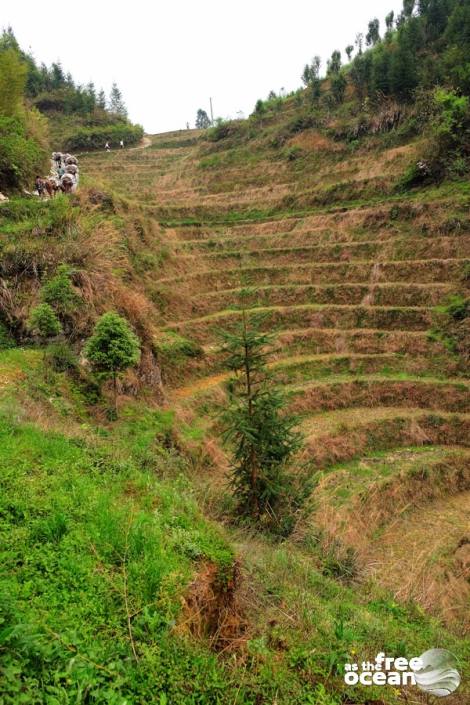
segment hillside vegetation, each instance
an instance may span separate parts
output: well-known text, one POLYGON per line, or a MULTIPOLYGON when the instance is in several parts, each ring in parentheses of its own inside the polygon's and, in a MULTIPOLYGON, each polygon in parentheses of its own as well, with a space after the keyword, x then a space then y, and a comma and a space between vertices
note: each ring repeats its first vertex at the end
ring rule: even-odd
POLYGON ((344 663, 374 659, 378 652, 411 658, 431 648, 447 648, 458 657, 462 684, 445 702, 465 705, 469 692, 470 411, 468 374, 470 237, 468 167, 468 7, 463 1, 404 3, 403 16, 387 19, 387 33, 381 40, 372 21, 365 50, 359 42, 357 57, 343 67, 334 55, 323 79, 315 61, 304 69, 305 89, 259 101, 249 120, 222 122, 211 128, 150 136, 147 148, 82 155, 79 192, 47 201, 16 197, 0 205, 0 432, 2 571, 0 575, 0 662, 4 703, 102 703, 378 705, 431 702, 418 688, 345 686, 344 663), (295 453, 285 476, 291 494, 267 516, 241 515, 227 479, 236 464, 233 438, 226 442, 226 412, 237 399, 236 363, 227 363, 227 345, 243 324, 262 338, 256 372, 283 396, 282 419, 295 419, 295 453), (113 365, 102 352, 103 336, 120 334, 113 365), (414 62, 414 85, 399 84, 399 69, 408 77, 407 59, 414 62), (356 77, 368 66, 367 81, 356 77))
POLYGON ((114 83, 108 101, 103 90, 97 91, 92 82, 85 86, 77 85, 70 73, 66 74, 59 63, 38 66, 33 56, 22 51, 11 28, 2 31, 0 39, 0 191, 8 192, 30 185, 37 173, 48 173, 48 152, 59 150, 68 151, 102 149, 107 141, 116 148, 122 139, 128 144, 136 144, 143 138, 143 128, 130 122, 127 117, 127 111, 119 88, 114 83))

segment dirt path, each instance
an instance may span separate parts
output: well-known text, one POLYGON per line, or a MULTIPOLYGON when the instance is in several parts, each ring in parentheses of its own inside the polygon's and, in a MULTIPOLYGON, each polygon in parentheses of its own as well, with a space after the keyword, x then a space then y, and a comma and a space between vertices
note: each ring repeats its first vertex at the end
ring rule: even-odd
POLYGON ((147 148, 151 146, 152 142, 151 138, 147 136, 143 136, 141 143, 135 147, 127 149, 129 150, 127 151, 133 151, 147 148))

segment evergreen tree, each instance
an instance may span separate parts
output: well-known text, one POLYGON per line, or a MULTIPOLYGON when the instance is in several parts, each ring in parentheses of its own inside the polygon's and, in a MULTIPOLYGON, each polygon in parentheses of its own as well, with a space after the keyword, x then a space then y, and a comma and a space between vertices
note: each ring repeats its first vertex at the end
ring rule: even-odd
POLYGON ((410 18, 413 13, 413 12, 415 5, 415 0, 403 0, 403 13, 405 17, 406 18, 410 18))
POLYGON ((340 103, 343 102, 347 85, 347 81, 342 72, 332 75, 331 80, 331 92, 333 96, 336 103, 340 103))
POLYGON ((375 46, 380 40, 380 32, 379 30, 380 26, 379 19, 375 18, 369 22, 368 27, 368 31, 366 37, 366 44, 369 46, 375 46))
POLYGON ((139 340, 132 330, 127 321, 116 313, 109 312, 102 315, 96 324, 92 335, 87 342, 84 351, 87 358, 95 370, 104 378, 109 378, 113 379, 114 401, 114 412, 117 417, 117 380, 119 375, 128 368, 138 362, 140 355, 140 347, 139 340))
POLYGON ((353 50, 354 52, 354 46, 352 45, 348 45, 345 49, 346 54, 349 62, 351 61, 353 50))
POLYGON ((206 129, 211 126, 211 122, 206 111, 200 108, 197 112, 195 126, 198 129, 206 129))
POLYGON ((306 64, 301 78, 305 86, 312 86, 318 82, 319 82, 319 78, 321 63, 321 58, 317 55, 312 59, 311 64, 306 64))
POLYGON ((370 82, 372 63, 370 52, 358 53, 352 64, 350 75, 352 82, 355 87, 359 97, 362 100, 367 94, 370 82))
POLYGON ((109 107, 110 112, 123 118, 127 118, 127 109, 123 100, 122 94, 118 87, 115 81, 112 85, 110 94, 109 107))
POLYGON ((103 89, 101 89, 98 94, 97 99, 97 106, 105 111, 106 107, 106 97, 105 93, 103 89))
POLYGON ((0 39, 0 52, 8 49, 13 49, 18 52, 20 51, 20 48, 13 31, 12 27, 8 25, 8 28, 3 30, 0 39))
POLYGON ((248 326, 246 312, 243 312, 242 323, 234 333, 223 333, 225 361, 226 367, 236 374, 229 393, 230 397, 229 406, 221 415, 224 426, 224 438, 231 443, 233 455, 231 482, 240 513, 257 521, 267 516, 273 517, 280 506, 283 498, 289 491, 288 463, 301 444, 301 437, 294 429, 297 419, 284 413, 285 400, 280 390, 274 386, 267 369, 268 348, 272 337, 261 332, 258 326, 248 326))
POLYGON ((389 79, 390 91, 397 97, 404 100, 411 98, 413 91, 418 84, 418 75, 416 63, 416 56, 411 49, 400 49, 390 54, 390 60, 389 79))
POLYGON ((311 64, 306 64, 302 76, 302 81, 309 90, 313 101, 320 97, 321 90, 320 71, 321 63, 321 59, 317 54, 312 60, 311 64))
POLYGON ((357 48, 358 55, 361 55, 363 52, 363 34, 361 33, 357 33, 356 36, 355 40, 355 44, 357 48))
POLYGON ((96 91, 95 86, 93 82, 89 82, 87 85, 86 90, 88 94, 92 99, 95 104, 96 102, 96 91))
POLYGON ((21 59, 18 51, 13 48, 9 48, 0 52, 0 115, 11 117, 15 116, 21 111, 26 83, 27 66, 21 59))
POLYGON ((53 63, 51 67, 51 80, 52 88, 55 89, 62 87, 66 82, 65 75, 60 62, 56 63, 53 63))
POLYGON ((470 3, 461 3, 456 5, 449 19, 444 36, 448 47, 444 55, 444 62, 445 71, 450 80, 457 89, 470 96, 470 3))
POLYGON ((386 50, 382 45, 374 52, 372 63, 370 82, 370 90, 374 93, 380 93, 386 95, 390 93, 390 82, 389 78, 390 72, 390 52, 386 50))
POLYGON ((386 26, 387 30, 387 32, 391 32, 393 30, 394 18, 394 12, 393 10, 389 13, 388 13, 385 19, 386 26))
POLYGON ((332 54, 330 59, 328 60, 327 67, 327 75, 336 74, 340 72, 341 66, 341 51, 335 50, 332 54))

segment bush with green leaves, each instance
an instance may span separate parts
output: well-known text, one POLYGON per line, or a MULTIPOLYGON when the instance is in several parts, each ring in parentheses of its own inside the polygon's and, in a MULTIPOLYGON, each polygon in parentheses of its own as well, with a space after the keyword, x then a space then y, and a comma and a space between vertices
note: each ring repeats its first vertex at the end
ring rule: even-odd
POLYGON ((0 350, 9 348, 14 347, 14 340, 10 333, 9 329, 0 319, 0 350))
POLYGON ((118 314, 114 312, 109 312, 102 315, 96 324, 92 335, 86 343, 84 353, 94 369, 103 377, 112 379, 114 392, 114 410, 117 415, 117 379, 121 373, 138 362, 140 357, 140 343, 138 338, 132 330, 128 322, 118 314))
POLYGON ((80 302, 80 298, 77 294, 72 284, 72 269, 67 265, 63 264, 58 267, 56 274, 43 285, 41 292, 41 297, 43 301, 49 304, 60 314, 70 314, 76 309, 80 302))
POLYGON ((439 179, 455 170, 456 163, 463 161, 463 170, 465 170, 465 162, 468 158, 470 153, 470 99, 466 96, 459 95, 454 91, 447 91, 443 89, 437 89, 434 94, 434 115, 431 122, 432 145, 431 166, 434 178, 439 179))
POLYGON ((11 42, 5 42, 2 35, 0 43, 0 190, 18 189, 34 179, 33 172, 40 172, 46 164, 46 154, 45 125, 35 110, 25 110, 24 99, 28 67, 17 46, 11 42))
POLYGON ((404 190, 429 183, 440 182, 447 177, 460 177, 468 172, 470 156, 470 99, 466 96, 459 95, 454 91, 450 91, 439 88, 434 91, 429 102, 428 128, 430 136, 426 155, 417 162, 410 164, 396 186, 398 190, 404 190))
POLYGON ((35 173, 41 173, 45 165, 46 153, 42 146, 34 139, 28 136, 25 122, 20 117, 7 117, 0 115, 0 190, 10 190, 29 185, 33 182, 35 173))
MULTIPOLYGON (((56 314, 50 305, 46 303, 42 303, 33 308, 30 314, 27 324, 31 332, 45 345, 47 341, 58 336, 62 331, 62 327, 56 314)), ((43 358, 44 374, 46 381, 48 381, 49 363, 49 349, 45 347, 43 353, 43 358)))
POLYGON ((31 312, 28 321, 28 326, 32 333, 41 339, 45 340, 59 335, 62 329, 59 319, 51 306, 47 303, 43 303, 36 306, 31 312))
POLYGON ((49 346, 49 353, 52 366, 58 372, 67 372, 71 373, 76 371, 78 367, 78 357, 70 346, 65 341, 60 341, 49 346))

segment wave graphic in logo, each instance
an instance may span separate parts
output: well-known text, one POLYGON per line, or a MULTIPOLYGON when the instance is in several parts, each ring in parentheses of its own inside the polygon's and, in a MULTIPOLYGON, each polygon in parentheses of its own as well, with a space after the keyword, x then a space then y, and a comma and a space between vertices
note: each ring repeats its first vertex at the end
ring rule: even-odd
POLYGON ((452 653, 444 649, 432 649, 423 653, 420 657, 422 665, 418 670, 414 671, 416 683, 420 689, 433 695, 441 697, 449 695, 457 689, 460 683, 460 675, 456 667, 457 661, 452 653))

